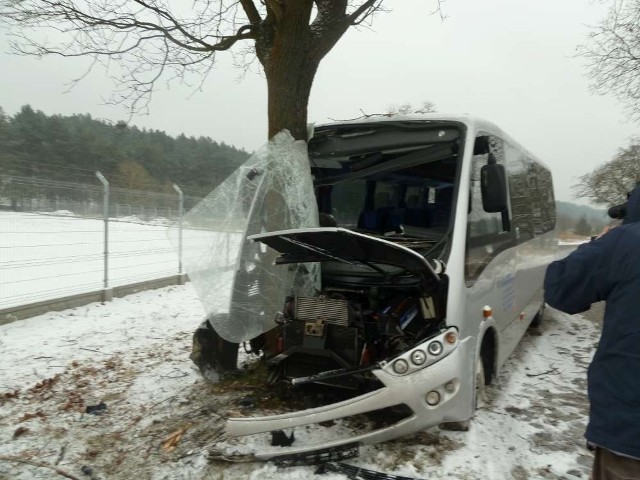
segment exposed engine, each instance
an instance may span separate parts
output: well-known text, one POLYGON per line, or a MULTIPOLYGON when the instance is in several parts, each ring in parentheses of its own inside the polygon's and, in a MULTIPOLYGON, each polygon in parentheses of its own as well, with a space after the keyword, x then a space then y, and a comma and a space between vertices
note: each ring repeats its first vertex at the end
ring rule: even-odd
POLYGON ((414 293, 392 288, 374 287, 365 289, 328 288, 316 297, 294 297, 287 299, 275 341, 269 342, 265 350, 267 360, 273 371, 272 380, 281 379, 325 384, 352 389, 362 389, 368 381, 367 371, 378 362, 401 353, 418 341, 438 331, 440 327, 433 299, 419 297, 417 289, 414 293))

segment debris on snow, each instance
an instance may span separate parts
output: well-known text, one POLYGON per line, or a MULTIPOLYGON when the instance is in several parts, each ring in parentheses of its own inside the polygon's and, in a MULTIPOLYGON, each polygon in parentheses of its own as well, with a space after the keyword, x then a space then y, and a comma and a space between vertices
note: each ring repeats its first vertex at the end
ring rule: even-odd
POLYGON ((98 403, 100 404, 94 405, 88 405, 85 410, 85 413, 89 414, 98 415, 102 414, 103 413, 107 410, 107 405, 103 402, 98 403))
MULTIPOLYGON (((251 450, 271 448, 269 433, 238 439, 227 438, 223 421, 230 415, 261 415, 279 412, 288 407, 259 386, 260 365, 247 367, 252 358, 240 351, 244 375, 213 385, 205 382, 191 365, 189 357, 192 334, 204 315, 190 284, 118 298, 106 305, 94 304, 63 312, 56 312, 0 326, 0 350, 5 361, 0 363, 0 455, 54 464, 60 458, 58 469, 79 473, 82 466, 92 466, 91 478, 168 480, 218 478, 306 480, 313 478, 316 466, 278 467, 272 463, 252 463, 251 450), (101 416, 85 415, 86 406, 102 402, 110 407, 101 416), (232 465, 219 459, 245 460, 232 465), (172 441, 165 450, 162 443, 172 437, 172 441), (249 396, 254 407, 245 407, 249 396), (98 352, 79 350, 78 345, 98 352)), ((572 317, 549 309, 538 335, 527 334, 496 380, 496 385, 487 386, 487 405, 476 413, 468 432, 430 430, 384 444, 360 447, 360 456, 350 461, 355 467, 400 476, 431 479, 524 478, 587 478, 593 456, 584 447, 583 435, 587 420, 586 369, 598 338, 598 327, 581 317, 572 317), (541 375, 553 366, 558 371, 541 375)), ((348 420, 296 429, 295 444, 342 435, 351 428, 348 420)), ((21 480, 51 479, 52 471, 24 463, 0 462, 0 477, 21 480)), ((330 472, 318 478, 344 480, 345 473, 330 472)))
POLYGON ((291 446, 295 440, 294 431, 289 436, 282 430, 276 430, 271 432, 271 446, 275 446, 286 447, 291 446))
POLYGON ((170 452, 174 450, 180 441, 185 432, 193 425, 189 424, 186 424, 175 431, 165 438, 162 442, 162 449, 166 452, 170 452))

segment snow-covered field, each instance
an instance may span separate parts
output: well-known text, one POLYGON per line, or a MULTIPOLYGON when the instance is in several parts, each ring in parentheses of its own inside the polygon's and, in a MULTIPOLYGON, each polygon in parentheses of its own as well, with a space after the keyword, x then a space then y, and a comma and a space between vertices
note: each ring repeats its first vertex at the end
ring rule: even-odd
MULTIPOLYGON (((0 326, 0 479, 57 479, 54 470, 3 460, 6 456, 56 466, 78 478, 105 479, 343 479, 342 474, 315 474, 315 467, 278 468, 271 463, 228 463, 209 460, 209 451, 215 447, 233 448, 233 442, 223 436, 221 418, 229 412, 242 413, 239 400, 249 394, 259 399, 264 391, 243 378, 223 386, 204 383, 188 359, 192 334, 202 317, 202 308, 190 284, 140 293, 105 304, 93 304, 0 326), (101 415, 84 414, 86 406, 104 402, 108 409, 101 415)), ((586 395, 586 368, 598 337, 598 328, 591 321, 549 310, 542 327, 527 334, 495 384, 488 389, 489 403, 478 412, 468 432, 429 430, 392 442, 362 448, 360 456, 347 463, 374 470, 425 479, 587 479, 591 459, 582 439, 588 410, 586 395)), ((337 423, 306 432, 301 429, 297 434, 331 437, 337 430, 351 428, 348 423, 337 423)), ((256 436, 251 443, 268 448, 267 436, 256 436)), ((243 414, 258 414, 255 409, 243 414)))

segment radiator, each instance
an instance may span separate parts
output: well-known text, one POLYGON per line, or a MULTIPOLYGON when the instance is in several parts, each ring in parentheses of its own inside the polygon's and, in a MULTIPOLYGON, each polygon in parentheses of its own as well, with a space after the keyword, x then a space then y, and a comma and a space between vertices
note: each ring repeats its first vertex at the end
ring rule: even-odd
POLYGON ((325 297, 296 297, 295 304, 295 319, 310 322, 314 322, 318 320, 322 320, 326 323, 330 323, 344 326, 348 326, 349 322, 349 314, 348 301, 341 299, 333 299, 325 297))

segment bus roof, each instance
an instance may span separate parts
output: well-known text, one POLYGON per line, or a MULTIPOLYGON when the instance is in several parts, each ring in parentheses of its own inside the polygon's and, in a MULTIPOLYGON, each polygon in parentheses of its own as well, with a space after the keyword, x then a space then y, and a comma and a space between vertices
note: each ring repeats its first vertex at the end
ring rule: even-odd
POLYGON ((507 141, 513 146, 525 152, 537 163, 548 170, 548 166, 535 155, 495 124, 480 117, 464 114, 446 114, 435 112, 436 113, 413 114, 406 115, 398 114, 388 115, 384 114, 376 115, 365 115, 356 119, 334 121, 329 123, 319 125, 314 128, 317 130, 323 130, 335 127, 349 125, 369 125, 381 123, 409 122, 414 123, 423 122, 425 123, 452 122, 464 124, 468 129, 475 132, 482 131, 495 135, 507 141))

